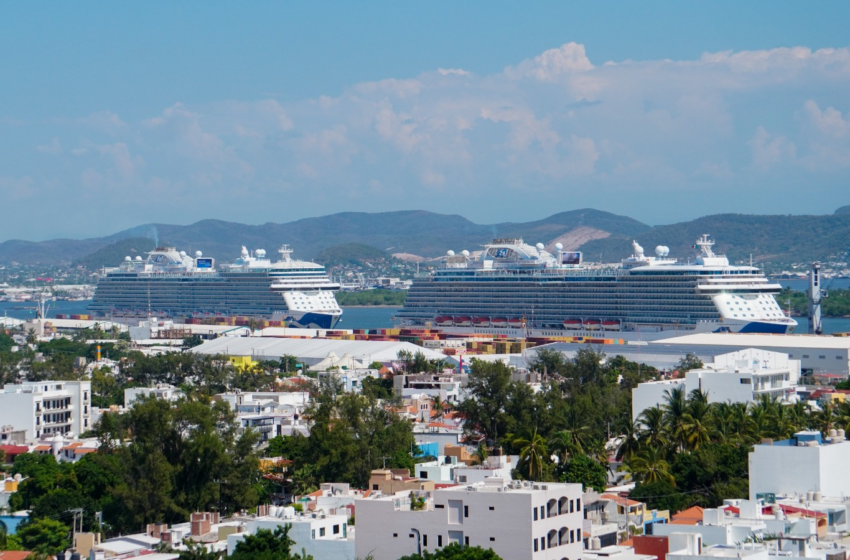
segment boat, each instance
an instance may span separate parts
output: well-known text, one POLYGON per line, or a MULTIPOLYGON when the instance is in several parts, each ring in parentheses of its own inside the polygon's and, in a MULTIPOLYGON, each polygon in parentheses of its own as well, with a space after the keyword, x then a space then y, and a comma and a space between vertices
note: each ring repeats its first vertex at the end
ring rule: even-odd
POLYGON ((474 317, 472 320, 472 324, 477 327, 486 327, 490 326, 491 322, 489 317, 474 317))
POLYGON ((654 256, 648 255, 637 241, 632 241, 631 255, 616 263, 585 263, 580 252, 564 250, 562 244, 556 243, 552 252, 546 251, 543 244, 530 245, 521 238, 496 238, 474 257, 469 251, 449 251, 437 268, 414 279, 403 307, 395 316, 401 325, 419 325, 434 321, 435 316, 454 316, 453 326, 446 326, 446 332, 540 336, 597 336, 607 331, 624 340, 651 340, 704 332, 791 333, 798 324, 782 311, 775 298, 782 286, 767 278, 758 267, 731 264, 726 256, 713 253, 714 241, 705 233, 692 246, 696 254, 673 259, 667 246, 656 246, 654 256), (457 320, 471 317, 491 317, 490 326, 457 320), (505 326, 498 317, 507 317, 505 326))
POLYGON ((468 327, 472 325, 472 321, 470 317, 466 316, 455 316, 453 319, 455 326, 462 327, 468 327))
POLYGON ((504 317, 493 317, 491 320, 491 326, 498 328, 503 328, 508 326, 508 319, 504 317))
POLYGON ((214 258, 205 257, 199 250, 192 256, 173 247, 159 247, 148 253, 147 258, 127 256, 118 267, 102 269, 89 310, 96 316, 111 317, 151 316, 176 318, 188 318, 199 316, 264 318, 280 321, 288 327, 334 328, 343 313, 334 296, 340 285, 330 280, 324 267, 315 263, 294 259, 288 244, 277 250, 281 258, 273 263, 262 248, 251 252, 243 246, 239 255, 233 262, 216 267, 214 258))
POLYGON ((449 316, 439 316, 435 318, 434 323, 438 326, 445 327, 449 327, 454 325, 453 317, 449 316))

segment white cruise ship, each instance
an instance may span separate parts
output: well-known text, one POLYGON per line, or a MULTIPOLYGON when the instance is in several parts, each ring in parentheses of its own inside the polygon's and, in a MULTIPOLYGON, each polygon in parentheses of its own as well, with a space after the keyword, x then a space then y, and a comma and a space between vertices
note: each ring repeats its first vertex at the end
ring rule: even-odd
POLYGON ((782 290, 780 285, 769 281, 759 269, 752 266, 732 266, 725 256, 713 254, 712 243, 706 234, 695 243, 696 257, 683 263, 669 257, 669 248, 657 246, 654 256, 647 256, 638 242, 633 242, 633 254, 619 265, 585 265, 580 252, 564 251, 559 243, 549 253, 541 243, 533 247, 519 239, 497 239, 485 246, 479 257, 472 257, 467 250, 458 255, 450 251, 436 271, 415 280, 397 317, 403 324, 439 326, 447 331, 518 336, 582 336, 594 338, 655 339, 699 332, 790 333, 798 324, 783 312, 774 296, 782 290))
POLYGON ((172 247, 160 247, 149 253, 147 259, 126 257, 120 266, 104 270, 98 282, 90 311, 99 316, 143 316, 149 313, 169 317, 228 316, 260 317, 285 321, 287 326, 331 329, 336 325, 342 313, 334 295, 340 285, 330 280, 323 266, 312 262, 292 259, 292 250, 286 244, 279 249, 281 259, 273 263, 262 248, 250 253, 243 245, 239 259, 216 269, 214 260, 196 252, 194 258, 172 247))

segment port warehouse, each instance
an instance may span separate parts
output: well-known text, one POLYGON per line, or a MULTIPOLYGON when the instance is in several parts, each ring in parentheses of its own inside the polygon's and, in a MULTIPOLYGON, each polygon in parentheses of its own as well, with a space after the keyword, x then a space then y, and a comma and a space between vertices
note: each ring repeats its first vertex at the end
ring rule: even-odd
POLYGON ((722 333, 704 333, 644 342, 632 342, 622 345, 603 345, 556 342, 525 350, 526 361, 534 360, 537 351, 544 349, 559 351, 570 359, 582 348, 594 348, 612 356, 621 355, 630 360, 662 369, 672 369, 685 354, 694 354, 704 362, 713 361, 715 356, 749 348, 755 348, 787 354, 790 358, 801 362, 801 374, 836 374, 846 378, 850 373, 850 337, 817 336, 809 335, 777 335, 722 333))
POLYGON ((407 351, 413 353, 422 352, 427 359, 446 359, 447 356, 439 352, 418 346, 410 342, 396 341, 355 341, 312 338, 306 339, 296 339, 261 337, 222 337, 207 342, 191 350, 196 353, 209 355, 249 356, 256 360, 278 360, 284 356, 293 356, 309 367, 326 359, 331 352, 341 357, 347 354, 359 361, 370 363, 375 361, 383 363, 395 361, 400 351, 407 351))

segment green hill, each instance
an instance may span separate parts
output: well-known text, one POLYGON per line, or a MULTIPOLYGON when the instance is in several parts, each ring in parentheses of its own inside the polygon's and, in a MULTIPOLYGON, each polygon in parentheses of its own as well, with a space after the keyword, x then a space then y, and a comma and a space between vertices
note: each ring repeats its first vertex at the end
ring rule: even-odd
POLYGON ((356 265, 363 266, 367 263, 374 263, 381 262, 391 259, 390 255, 385 251, 360 243, 348 243, 337 245, 323 249, 314 258, 315 261, 328 267, 342 265, 356 265))
POLYGON ((154 247, 154 240, 147 238, 139 237, 120 240, 103 247, 92 253, 76 260, 71 264, 82 266, 90 270, 95 270, 104 267, 111 267, 119 265, 126 256, 133 258, 137 256, 145 257, 145 252, 151 251, 154 247))

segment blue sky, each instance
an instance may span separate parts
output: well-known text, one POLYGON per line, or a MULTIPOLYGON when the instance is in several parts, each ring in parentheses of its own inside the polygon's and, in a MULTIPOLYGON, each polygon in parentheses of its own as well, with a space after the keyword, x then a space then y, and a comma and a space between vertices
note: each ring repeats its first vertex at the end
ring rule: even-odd
POLYGON ((0 13, 0 239, 98 236, 146 222, 187 223, 208 217, 251 223, 289 220, 338 212, 419 208, 463 215, 478 222, 530 220, 572 208, 593 207, 628 215, 650 223, 670 223, 710 213, 827 213, 850 201, 850 62, 849 3, 733 2, 552 2, 304 3, 149 2, 133 4, 3 3, 0 13))

